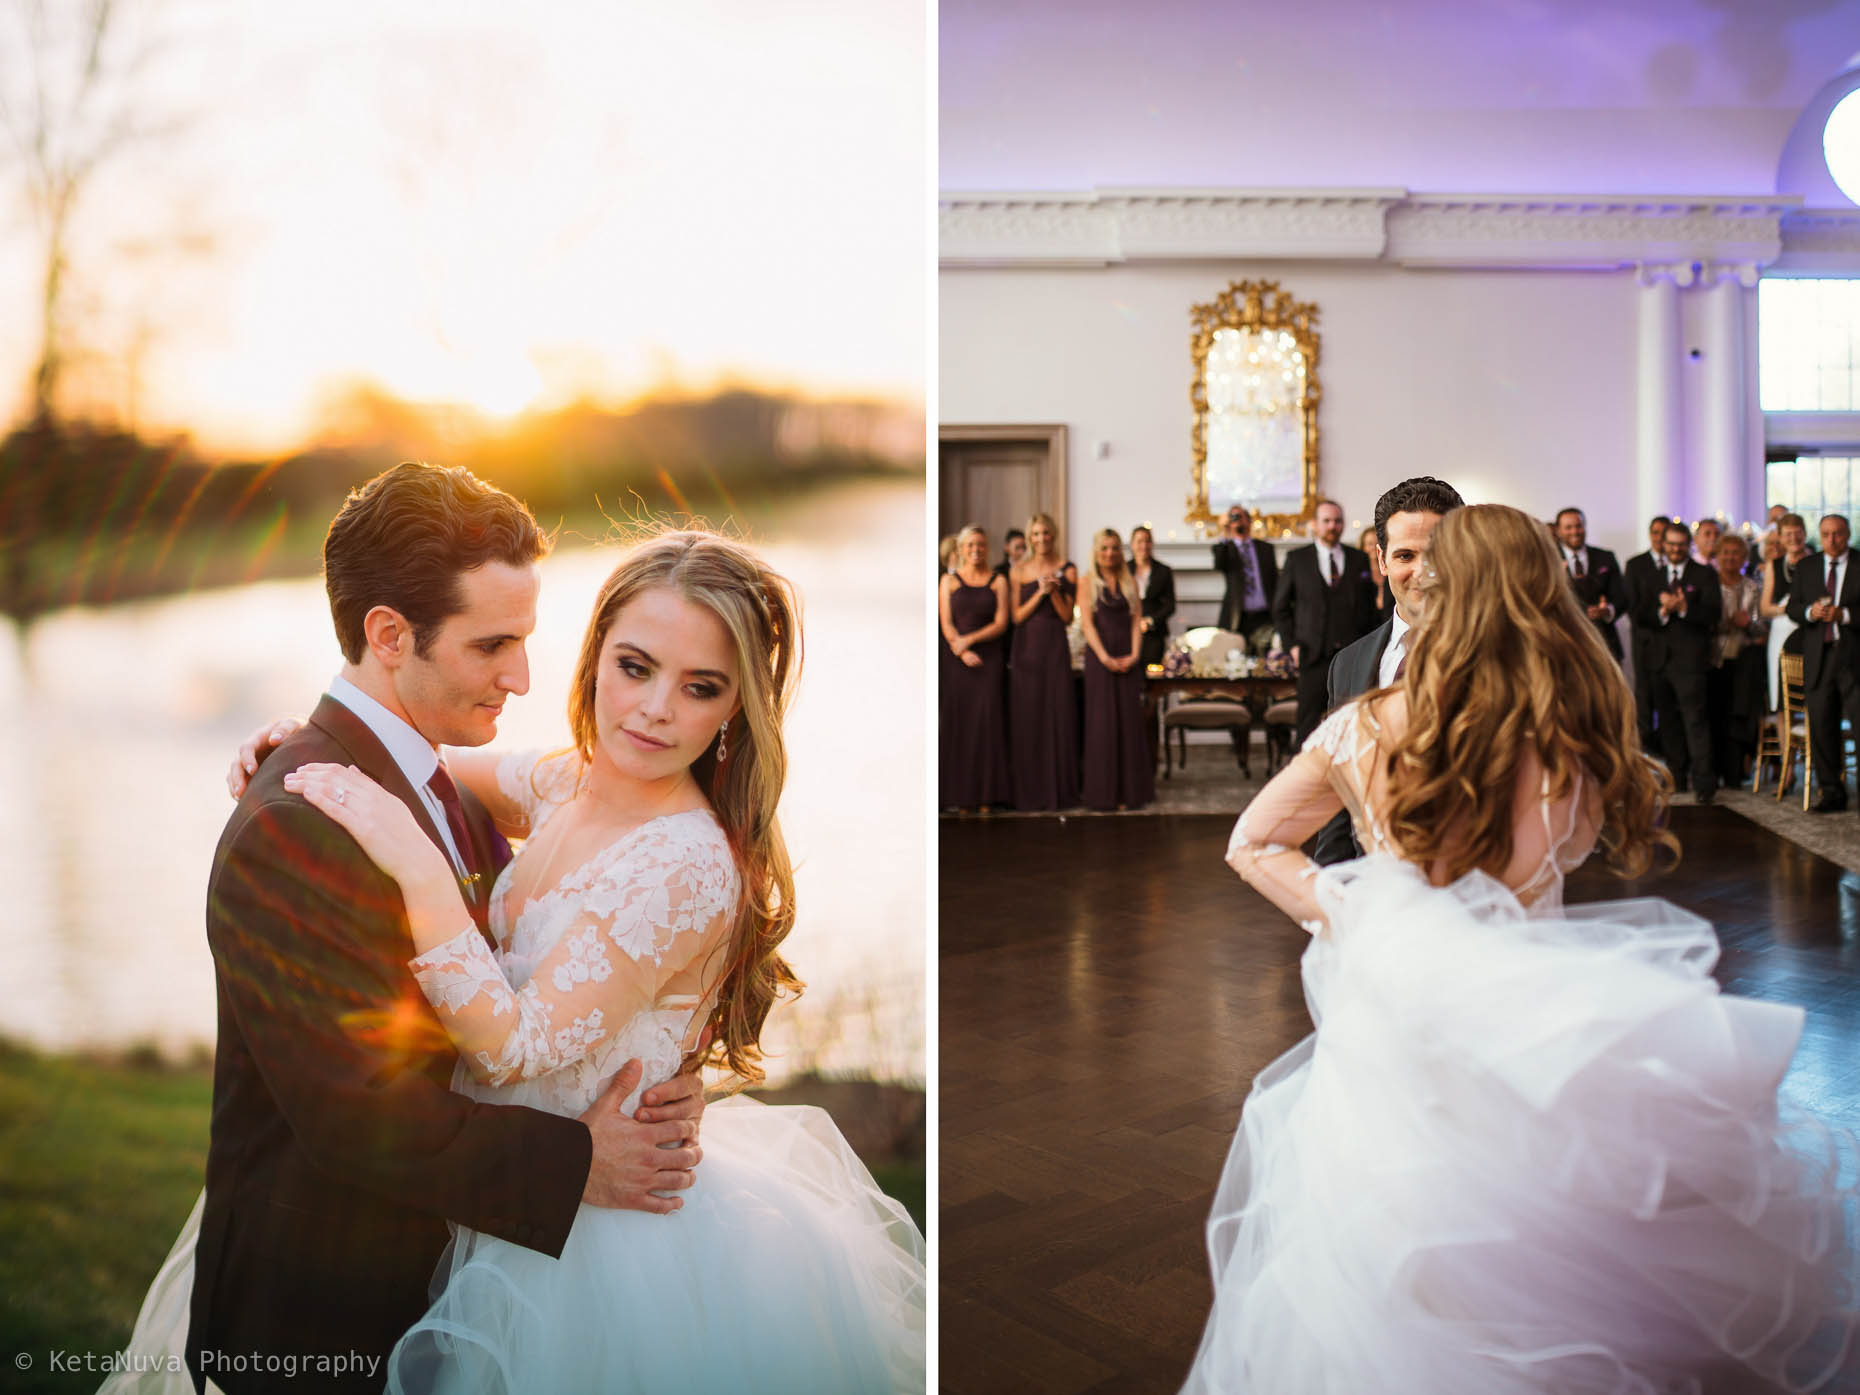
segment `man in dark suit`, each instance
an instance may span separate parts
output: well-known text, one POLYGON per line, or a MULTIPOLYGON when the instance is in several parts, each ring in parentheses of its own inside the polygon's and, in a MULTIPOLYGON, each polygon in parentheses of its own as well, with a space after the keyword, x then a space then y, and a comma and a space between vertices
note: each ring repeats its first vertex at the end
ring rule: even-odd
MULTIPOLYGON (((1395 604, 1389 619, 1338 653, 1330 663, 1328 679, 1330 704, 1333 708, 1375 688, 1392 684, 1403 670, 1410 630, 1421 618, 1426 600, 1421 584, 1426 555, 1434 529, 1446 513, 1464 504, 1454 487, 1432 477, 1417 477, 1402 481, 1378 498, 1374 518, 1380 563, 1395 604)), ((1317 835, 1313 858, 1324 866, 1361 856, 1347 810, 1331 820, 1317 835)))
POLYGON ((1569 507, 1559 512, 1554 523, 1564 568, 1576 597, 1612 655, 1619 663, 1623 654, 1615 623, 1618 616, 1627 610, 1627 600, 1620 565, 1611 551, 1590 546, 1586 542, 1586 518, 1580 509, 1569 507))
POLYGON ((534 627, 538 560, 547 548, 526 508, 463 471, 403 464, 350 496, 325 540, 325 572, 344 665, 309 721, 264 761, 248 784, 214 854, 206 924, 216 972, 218 1029, 209 1153, 185 1357, 198 1390, 209 1380, 230 1393, 305 1389, 379 1391, 392 1344, 428 1307, 428 1286, 453 1222, 559 1257, 581 1202, 661 1212, 673 1204, 651 1192, 690 1185, 701 1085, 688 1074, 649 1094, 639 1120, 617 1109, 640 1075, 633 1062, 581 1119, 476 1102, 448 1088, 458 1059, 407 964, 414 954, 399 890, 337 825, 281 785, 285 775, 307 761, 353 764, 400 798, 453 864, 481 933, 491 881, 510 853, 482 806, 447 775, 436 745, 477 746, 492 740, 503 701, 529 687, 524 641, 534 627), (347 1370, 309 1368, 306 1359, 341 1356, 347 1370))
POLYGON ((1225 577, 1225 589, 1218 620, 1219 627, 1245 636, 1255 652, 1264 653, 1270 645, 1272 630, 1271 606, 1278 579, 1277 559, 1271 546, 1252 537, 1250 516, 1244 506, 1232 505, 1222 526, 1222 537, 1211 546, 1213 565, 1225 577))
POLYGON ((1831 514, 1820 520, 1821 554, 1804 557, 1796 566, 1786 610, 1801 627, 1804 688, 1815 777, 1822 791, 1814 812, 1833 812, 1847 808, 1841 723, 1842 715, 1860 732, 1860 649, 1851 626, 1860 618, 1860 578, 1855 577, 1848 519, 1831 514))
POLYGON ((1652 692, 1645 646, 1646 636, 1636 616, 1641 597, 1651 591, 1657 591, 1658 572, 1663 563, 1664 535, 1671 519, 1660 514, 1649 521, 1649 551, 1631 557, 1623 569, 1623 585, 1629 622, 1633 677, 1639 733, 1643 750, 1651 754, 1657 751, 1652 692))
POLYGON ((1718 574, 1691 558, 1691 530, 1676 522, 1665 526, 1663 559, 1637 594, 1633 618, 1642 634, 1660 747, 1677 789, 1684 790, 1689 772, 1700 805, 1713 802, 1718 781, 1712 758, 1707 703, 1707 676, 1710 668, 1712 635, 1723 613, 1718 574))
POLYGON ((1328 709, 1328 669, 1333 657, 1377 625, 1375 585, 1371 578, 1368 557, 1360 550, 1342 543, 1343 509, 1333 500, 1320 500, 1314 515, 1316 541, 1291 552, 1279 577, 1272 608, 1273 622, 1282 641, 1290 646, 1298 672, 1296 741, 1300 747, 1328 709))

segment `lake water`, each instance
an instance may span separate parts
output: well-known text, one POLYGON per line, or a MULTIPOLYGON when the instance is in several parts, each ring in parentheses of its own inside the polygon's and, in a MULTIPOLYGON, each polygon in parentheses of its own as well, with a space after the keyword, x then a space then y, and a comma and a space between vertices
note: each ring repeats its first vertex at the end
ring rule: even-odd
MULTIPOLYGON (((23 629, 0 621, 0 893, 7 908, 7 992, 0 1002, 0 1036, 55 1050, 151 1046, 173 1058, 211 1047, 215 1030, 213 974, 204 934, 205 887, 213 850, 232 807, 221 780, 239 739, 273 715, 307 713, 340 663, 319 578, 52 614, 23 629)), ((925 853, 925 644, 922 486, 860 485, 809 502, 799 527, 757 545, 801 591, 806 665, 789 722, 790 776, 780 815, 796 867, 798 923, 784 951, 809 989, 797 1003, 777 1007, 765 1037, 772 1080, 810 1069, 920 1082, 924 1079, 925 853)), ((565 746, 565 692, 587 615, 618 550, 564 545, 544 563, 538 630, 530 642, 532 691, 505 707, 499 746, 565 746)))

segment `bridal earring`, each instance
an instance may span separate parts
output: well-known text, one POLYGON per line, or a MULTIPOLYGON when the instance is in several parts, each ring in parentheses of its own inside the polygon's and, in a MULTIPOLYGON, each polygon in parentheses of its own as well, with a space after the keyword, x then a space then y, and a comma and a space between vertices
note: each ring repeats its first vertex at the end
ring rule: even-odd
POLYGON ((716 757, 719 763, 725 760, 727 755, 726 744, 728 719, 720 726, 716 757))

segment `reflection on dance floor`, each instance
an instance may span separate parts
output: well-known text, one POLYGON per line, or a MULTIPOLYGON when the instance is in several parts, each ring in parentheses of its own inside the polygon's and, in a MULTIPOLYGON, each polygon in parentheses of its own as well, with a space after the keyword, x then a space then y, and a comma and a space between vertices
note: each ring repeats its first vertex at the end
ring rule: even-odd
MULTIPOLYGON (((1222 865, 1231 816, 1187 815, 1120 819, 943 820, 940 831, 941 1383, 950 1392, 1176 1391, 1193 1355, 1210 1298, 1202 1224, 1251 1077, 1310 1030, 1297 969, 1306 936, 1222 865)), ((1570 902, 1661 895, 1713 920, 1724 948, 1716 977, 1730 991, 1807 1007, 1807 1030, 1784 1089, 1824 1114, 1860 1128, 1860 878, 1720 806, 1671 811, 1686 857, 1677 873, 1624 883, 1596 864, 1569 879, 1570 902)))

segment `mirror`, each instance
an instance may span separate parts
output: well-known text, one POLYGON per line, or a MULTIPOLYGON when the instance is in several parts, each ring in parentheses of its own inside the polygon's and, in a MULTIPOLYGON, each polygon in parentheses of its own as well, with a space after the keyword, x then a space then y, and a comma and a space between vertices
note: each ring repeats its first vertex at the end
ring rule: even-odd
POLYGON ((1274 281, 1231 283, 1213 303, 1193 306, 1193 474, 1186 521, 1214 529, 1230 504, 1242 503, 1252 512, 1255 535, 1271 537, 1301 532, 1312 519, 1318 495, 1317 448, 1317 307, 1297 302, 1274 281))

